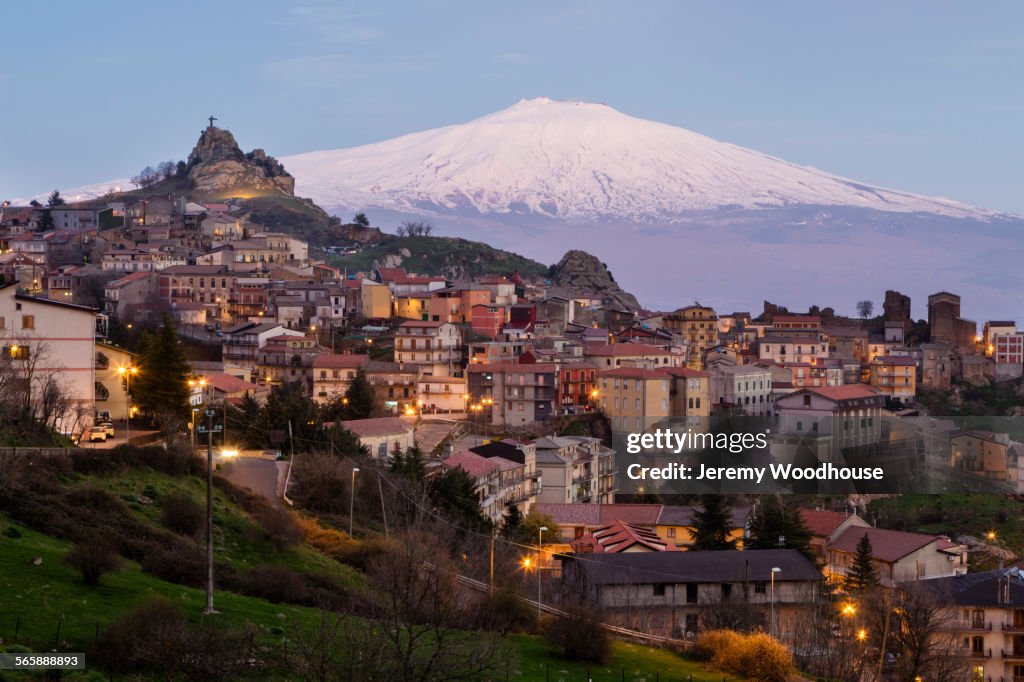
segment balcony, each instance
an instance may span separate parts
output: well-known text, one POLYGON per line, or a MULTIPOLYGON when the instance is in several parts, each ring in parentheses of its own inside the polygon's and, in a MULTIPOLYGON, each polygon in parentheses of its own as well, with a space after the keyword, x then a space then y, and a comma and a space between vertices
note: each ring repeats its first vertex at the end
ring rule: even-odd
POLYGON ((1024 622, 1020 623, 1002 623, 1000 629, 1005 632, 1024 633, 1024 622))
POLYGON ((973 650, 969 652, 968 656, 972 659, 988 659, 992 658, 992 652, 991 648, 986 650, 973 650))
MULTIPOLYGON (((1024 648, 1017 648, 1010 650, 1002 650, 1002 657, 1005 661, 1014 662, 1020 662, 1024 663, 1024 648)), ((989 654, 991 654, 991 650, 989 650, 989 654)))

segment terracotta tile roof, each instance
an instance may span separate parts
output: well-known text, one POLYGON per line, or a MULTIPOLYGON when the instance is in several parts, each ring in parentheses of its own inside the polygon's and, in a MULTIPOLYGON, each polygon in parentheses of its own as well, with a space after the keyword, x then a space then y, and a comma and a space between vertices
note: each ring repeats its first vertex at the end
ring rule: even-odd
POLYGON ((655 532, 649 529, 618 521, 615 521, 595 529, 590 533, 584 535, 570 543, 574 551, 580 554, 603 553, 616 553, 628 551, 679 551, 674 544, 661 540, 655 532))
POLYGON ((636 367, 621 367, 615 369, 600 371, 598 375, 602 377, 648 379, 657 379, 666 380, 671 376, 662 369, 652 369, 636 367))
POLYGON ((499 468, 497 458, 486 458, 468 451, 464 451, 453 454, 440 463, 447 468, 458 468, 462 469, 475 478, 480 478, 490 473, 499 468))
POLYGON ((468 372, 473 373, 481 373, 485 372, 498 373, 549 373, 558 371, 559 365, 551 363, 490 363, 470 364, 467 368, 468 372))
POLYGON ((800 515, 805 525, 812 535, 822 537, 830 537, 851 515, 847 513, 825 510, 820 510, 800 509, 800 515))
POLYGON ((564 526, 573 526, 577 525, 596 526, 601 522, 601 505, 591 504, 547 503, 538 504, 540 514, 550 516, 555 523, 564 526))
POLYGON ((862 384, 845 384, 845 385, 830 387, 811 387, 803 389, 830 399, 839 401, 843 400, 858 399, 876 397, 880 395, 878 391, 872 387, 862 384))
POLYGON ((617 343, 613 344, 588 344, 583 351, 585 355, 620 357, 644 356, 653 355, 672 355, 670 351, 654 346, 648 344, 636 343, 617 343))
POLYGON ((850 527, 845 530, 829 545, 829 549, 851 553, 855 553, 857 545, 863 536, 867 535, 872 546, 872 554, 874 558, 887 562, 894 562, 909 554, 941 539, 941 536, 865 527, 850 527))
POLYGON ((394 434, 404 434, 414 427, 399 417, 383 417, 358 420, 343 421, 340 425, 360 438, 369 437, 388 436, 394 434))
POLYGON ((364 366, 369 361, 369 356, 364 354, 348 354, 350 355, 323 353, 314 358, 313 365, 314 368, 335 369, 352 369, 364 366))
POLYGON ((257 385, 241 379, 229 374, 222 373, 205 375, 207 385, 216 390, 226 393, 235 393, 247 391, 255 391, 258 387, 257 385))

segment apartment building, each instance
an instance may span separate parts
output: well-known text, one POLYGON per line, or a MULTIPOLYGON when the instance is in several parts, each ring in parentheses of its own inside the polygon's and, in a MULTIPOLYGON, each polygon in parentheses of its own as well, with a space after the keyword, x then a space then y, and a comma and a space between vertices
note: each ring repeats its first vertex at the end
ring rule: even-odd
POLYGON ((536 467, 543 483, 537 498, 538 503, 552 503, 609 504, 613 502, 617 487, 616 480, 617 469, 615 459, 615 451, 602 445, 599 439, 587 437, 569 436, 548 436, 534 441, 536 453, 536 467))
POLYGON ((721 409, 736 409, 749 416, 769 416, 773 414, 772 395, 772 372, 768 367, 756 366, 731 366, 723 365, 710 369, 710 400, 721 409))
POLYGON ((525 364, 469 364, 467 375, 470 404, 483 405, 484 419, 494 425, 522 425, 546 421, 553 417, 558 403, 558 365, 547 363, 525 364))
POLYGON ((623 367, 604 371, 599 374, 600 380, 599 397, 601 408, 608 417, 614 430, 623 431, 641 431, 653 424, 672 415, 671 392, 672 377, 663 371, 633 367, 623 367))
POLYGON ((455 325, 447 322, 421 321, 406 321, 397 328, 395 339, 395 361, 408 365, 415 365, 421 368, 423 375, 444 376, 461 376, 463 355, 461 330, 455 325))
POLYGON ((884 396, 891 399, 899 400, 905 403, 913 403, 915 399, 916 389, 917 366, 915 360, 910 357, 883 355, 875 358, 870 365, 870 377, 869 384, 876 389, 884 396))

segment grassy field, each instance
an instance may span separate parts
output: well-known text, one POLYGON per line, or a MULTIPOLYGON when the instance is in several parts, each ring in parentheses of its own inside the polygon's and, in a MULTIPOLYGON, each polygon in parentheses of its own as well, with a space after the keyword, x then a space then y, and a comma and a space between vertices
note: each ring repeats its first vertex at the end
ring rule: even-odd
MULTIPOLYGON (((77 572, 62 562, 71 544, 40 534, 0 516, 0 641, 4 647, 15 643, 36 651, 88 651, 99 631, 121 614, 149 596, 163 596, 181 605, 195 623, 204 618, 205 592, 164 582, 141 571, 136 563, 126 562, 121 570, 104 576, 99 587, 85 586, 77 572)), ((538 637, 520 635, 507 638, 514 654, 506 672, 501 670, 494 680, 512 679, 526 681, 536 680, 572 682, 590 679, 597 682, 626 680, 630 682, 677 681, 720 682, 724 677, 667 651, 616 641, 612 661, 604 666, 567 662, 538 637)), ((234 628, 249 623, 256 626, 257 644, 268 650, 280 647, 291 629, 313 627, 320 615, 315 609, 273 603, 226 592, 216 593, 217 622, 234 628)), ((30 679, 26 677, 0 675, 0 679, 30 679)), ((84 673, 64 679, 89 679, 84 673)))
MULTIPOLYGON (((226 497, 222 490, 215 490, 214 502, 215 544, 218 561, 243 571, 258 565, 272 564, 286 566, 300 572, 327 575, 344 585, 356 587, 362 583, 361 576, 355 569, 340 563, 305 544, 298 544, 282 548, 271 542, 253 521, 226 497)), ((85 476, 72 483, 78 486, 93 486, 106 489, 126 502, 136 516, 154 525, 159 525, 160 509, 159 500, 173 494, 185 494, 205 509, 205 480, 195 476, 172 477, 148 470, 133 470, 115 477, 105 476, 85 476), (138 500, 152 500, 154 504, 144 504, 138 500)))

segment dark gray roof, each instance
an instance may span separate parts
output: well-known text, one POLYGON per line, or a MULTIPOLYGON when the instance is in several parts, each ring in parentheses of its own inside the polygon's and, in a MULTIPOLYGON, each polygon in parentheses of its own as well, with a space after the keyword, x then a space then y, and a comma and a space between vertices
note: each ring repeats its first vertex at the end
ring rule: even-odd
MULTIPOLYGON (((702 506, 678 505, 664 505, 658 521, 659 525, 691 526, 694 513, 701 510, 702 506)), ((737 528, 745 527, 750 511, 750 507, 732 507, 730 513, 732 527, 737 528)))
POLYGON ((1007 569, 965 574, 960 576, 924 580, 903 584, 907 586, 920 586, 931 591, 941 603, 968 606, 1002 606, 1024 608, 1024 575, 1019 568, 1007 569), (1007 580, 1009 584, 1009 600, 1005 600, 1007 580), (1000 595, 1000 587, 1002 587, 1002 601, 1000 595))
POLYGON ((656 584, 713 583, 755 581, 770 581, 773 566, 782 569, 775 576, 775 581, 786 582, 822 581, 823 577, 814 564, 797 550, 789 549, 747 550, 694 551, 577 555, 567 563, 581 571, 590 584, 656 584))

